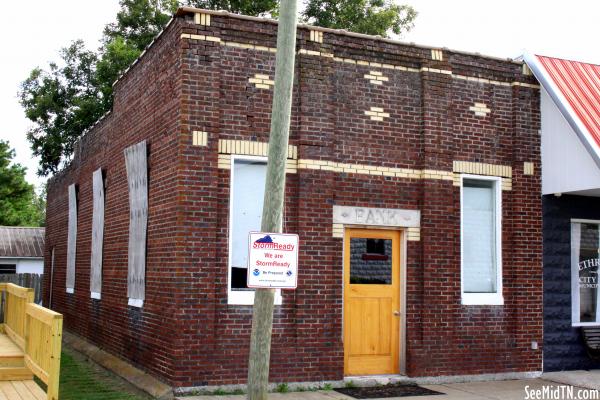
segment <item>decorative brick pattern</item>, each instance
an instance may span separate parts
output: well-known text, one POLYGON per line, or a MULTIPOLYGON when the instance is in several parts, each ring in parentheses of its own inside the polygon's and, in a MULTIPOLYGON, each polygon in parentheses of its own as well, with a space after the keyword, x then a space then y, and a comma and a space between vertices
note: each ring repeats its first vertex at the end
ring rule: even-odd
POLYGON ((364 111, 365 115, 369 116, 371 120, 376 121, 382 121, 390 116, 390 114, 386 112, 384 112, 384 109, 379 107, 370 107, 370 110, 364 111))
POLYGON ((263 89, 270 89, 273 85, 274 87, 274 81, 270 79, 271 78, 267 75, 261 74, 256 74, 252 77, 248 79, 249 82, 255 85, 256 88, 263 89))
POLYGON ((370 71, 369 74, 365 74, 364 77, 366 79, 372 84, 379 85, 383 84, 383 82, 388 82, 389 78, 385 76, 380 72, 376 71, 370 71))
POLYGON ((207 146, 208 138, 208 133, 203 131, 193 131, 192 134, 192 142, 193 146, 207 146))
POLYGON ((210 26, 211 24, 211 16, 210 14, 200 13, 195 13, 194 16, 194 20, 197 25, 210 26))
POLYGON ((438 49, 431 49, 431 56, 432 60, 441 61, 443 61, 443 54, 442 50, 438 49))
POLYGON ((180 38, 184 39, 188 39, 204 41, 215 42, 219 42, 222 40, 218 37, 208 35, 190 34, 181 34, 180 38))
POLYGON ((490 112, 491 114, 491 109, 488 108, 485 103, 483 103, 475 102, 473 106, 469 107, 469 110, 474 112, 475 115, 481 117, 486 117, 490 112))
POLYGON ((453 172, 458 173, 465 173, 478 175, 497 176, 511 178, 512 176, 512 166, 481 163, 475 162, 457 161, 453 161, 453 172))
POLYGON ((454 186, 460 186, 461 184, 460 174, 463 173, 476 175, 493 176, 502 177, 502 190, 508 191, 512 190, 512 167, 508 166, 490 164, 462 161, 453 161, 454 182, 454 186))
POLYGON ((523 170, 524 175, 533 175, 534 173, 534 163, 530 162, 524 162, 523 165, 523 170))
POLYGON ((334 223, 332 226, 332 237, 337 238, 344 238, 344 225, 342 224, 338 224, 334 223))
POLYGON ((310 30, 310 35, 309 33, 310 41, 311 41, 319 43, 323 43, 323 32, 321 31, 314 30, 310 30))
POLYGON ((407 235, 407 240, 410 241, 420 241, 421 239, 420 228, 418 227, 410 227, 406 229, 407 235))

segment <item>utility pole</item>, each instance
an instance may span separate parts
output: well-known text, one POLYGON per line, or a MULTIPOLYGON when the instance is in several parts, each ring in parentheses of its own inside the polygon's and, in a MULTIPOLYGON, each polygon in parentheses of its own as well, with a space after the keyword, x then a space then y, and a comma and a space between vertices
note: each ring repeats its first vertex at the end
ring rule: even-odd
MULTIPOLYGON (((297 12, 297 0, 282 0, 280 4, 280 14, 278 26, 275 78, 268 157, 267 173, 261 225, 261 232, 282 233, 282 227, 285 187, 285 171, 288 147, 293 85, 296 44, 297 12)), ((248 377, 248 400, 267 400, 267 395, 273 315, 275 289, 266 289, 258 288, 255 292, 249 360, 248 377)))

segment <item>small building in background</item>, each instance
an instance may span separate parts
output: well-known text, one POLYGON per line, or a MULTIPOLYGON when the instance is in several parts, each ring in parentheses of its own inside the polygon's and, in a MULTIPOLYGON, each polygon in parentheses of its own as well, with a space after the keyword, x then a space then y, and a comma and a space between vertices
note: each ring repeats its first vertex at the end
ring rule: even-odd
POLYGON ((18 227, 0 226, 0 275, 5 274, 43 274, 43 261, 45 228, 37 227, 18 227))
POLYGON ((586 63, 528 54, 525 60, 541 84, 541 135, 544 288, 544 345, 543 349, 544 370, 549 371, 600 368, 596 339, 589 336, 598 336, 600 325, 600 292, 599 285, 600 245, 600 66, 586 63))

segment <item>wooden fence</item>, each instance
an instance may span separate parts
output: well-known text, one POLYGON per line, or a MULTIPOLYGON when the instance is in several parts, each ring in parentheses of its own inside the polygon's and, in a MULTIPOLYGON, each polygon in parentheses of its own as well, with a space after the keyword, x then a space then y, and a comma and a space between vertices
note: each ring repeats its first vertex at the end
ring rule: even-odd
MULTIPOLYGON (((37 304, 41 304, 42 294, 42 283, 43 275, 39 274, 0 274, 0 283, 13 283, 22 287, 34 289, 34 302, 37 304)), ((4 315, 6 300, 6 296, 0 296, 0 322, 5 320, 4 315)))

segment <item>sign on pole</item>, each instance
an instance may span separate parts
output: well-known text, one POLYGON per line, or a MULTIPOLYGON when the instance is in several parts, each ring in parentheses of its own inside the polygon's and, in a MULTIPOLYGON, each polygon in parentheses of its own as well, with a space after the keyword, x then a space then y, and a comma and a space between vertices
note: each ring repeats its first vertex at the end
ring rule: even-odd
POLYGON ((293 289, 297 287, 298 244, 299 240, 298 235, 290 234, 251 232, 249 235, 248 282, 248 287, 255 288, 270 288, 293 289))

